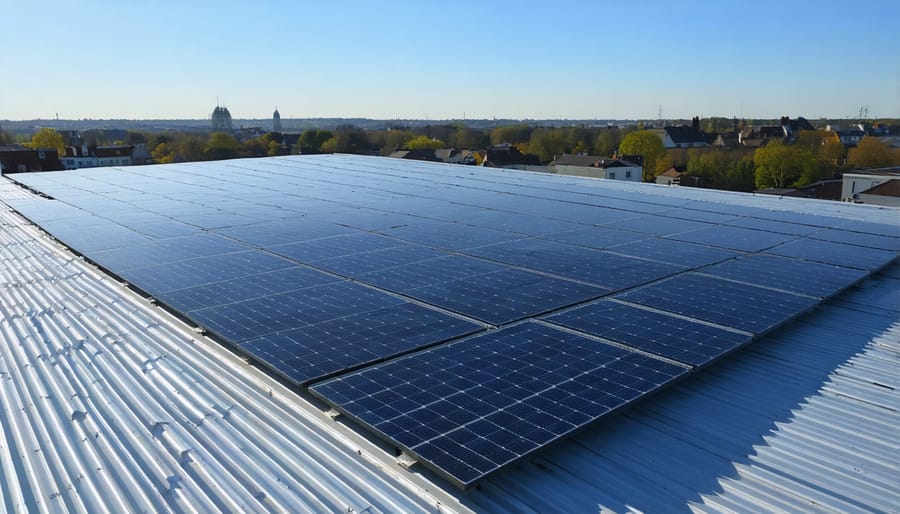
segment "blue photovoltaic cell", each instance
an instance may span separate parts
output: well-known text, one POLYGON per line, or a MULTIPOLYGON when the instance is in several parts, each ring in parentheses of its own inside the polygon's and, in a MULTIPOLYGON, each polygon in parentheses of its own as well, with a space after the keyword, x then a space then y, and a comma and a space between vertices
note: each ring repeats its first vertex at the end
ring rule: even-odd
POLYGON ((281 331, 318 323, 349 315, 362 313, 393 305, 404 303, 402 299, 368 288, 347 282, 338 282, 261 298, 192 311, 187 314, 197 322, 218 334, 235 342, 281 331))
POLYGON ((363 282, 388 290, 402 293, 418 288, 486 274, 508 269, 505 265, 500 264, 460 255, 449 255, 426 261, 422 261, 362 274, 358 279, 363 282))
POLYGON ((631 287, 681 271, 681 266, 635 259, 578 246, 535 238, 525 239, 467 250, 466 253, 519 267, 523 267, 572 279, 591 283, 609 290, 616 290, 631 287))
POLYGON ((397 247, 406 244, 401 241, 374 234, 359 232, 350 234, 268 247, 269 251, 282 255, 303 263, 310 263, 357 253, 397 247))
POLYGON ((670 236, 673 239, 705 245, 748 252, 758 252, 779 244, 795 239, 795 236, 784 234, 754 230, 730 226, 720 225, 704 229, 670 236))
POLYGON ((818 303, 817 299, 690 273, 686 273, 673 278, 615 296, 623 300, 749 332, 758 335, 804 312, 818 303))
POLYGON ((341 278, 303 267, 298 266, 281 270, 244 276, 166 292, 161 297, 169 306, 185 312, 216 306, 262 298, 314 286, 341 281, 341 278))
POLYGON ((314 261, 314 266, 349 277, 358 278, 364 274, 423 261, 427 261, 450 255, 439 250, 407 244, 401 246, 367 252, 362 252, 329 259, 314 261))
POLYGON ((426 286, 403 291, 406 295, 436 306, 496 325, 513 321, 598 297, 607 293, 605 289, 515 269, 506 269, 499 271, 426 286))
POLYGON ((686 268, 696 268, 732 258, 740 254, 719 248, 694 244, 675 240, 652 238, 618 246, 610 250, 612 252, 677 264, 686 268))
POLYGON ((541 238, 596 249, 603 249, 610 248, 627 243, 647 239, 648 235, 601 227, 592 227, 590 228, 541 236, 541 238))
POLYGON ((889 251, 831 242, 811 239, 799 239, 767 250, 767 253, 836 265, 861 269, 871 271, 879 269, 889 263, 897 257, 897 253, 889 251))
POLYGON ((672 218, 663 217, 655 215, 650 215, 619 222, 617 222, 617 228, 628 231, 659 236, 663 236, 681 233, 711 227, 708 223, 672 218))
POLYGON ((463 488, 512 462, 656 390, 686 373, 685 368, 535 323, 526 323, 417 353, 313 385, 311 391, 390 440, 395 441, 423 462, 463 488))
POLYGON ((368 363, 375 362, 424 346, 437 343, 481 330, 482 326, 410 303, 404 303, 361 313, 353 313, 346 316, 241 342, 240 346, 287 378, 301 384, 368 363))
POLYGON ((137 284, 146 284, 147 291, 154 294, 232 279, 249 275, 297 266, 288 260, 258 251, 245 251, 193 259, 155 266, 120 271, 121 278, 137 284))
POLYGON ((248 246, 218 236, 203 233, 179 237, 159 240, 144 244, 124 247, 90 253, 89 257, 96 262, 110 270, 116 272, 156 265, 173 263, 201 257, 250 250, 248 246))
POLYGON ((608 300, 602 300, 547 317, 547 321, 681 362, 694 367, 698 367, 727 353, 742 345, 750 342, 751 336, 641 308, 608 300))
POLYGON ((265 247, 340 235, 354 233, 354 229, 304 218, 291 218, 287 219, 220 229, 215 232, 255 246, 265 247))
POLYGON ((521 238, 521 235, 508 232, 450 222, 432 221, 424 221, 400 227, 395 227, 378 231, 381 233, 407 241, 433 247, 451 250, 461 250, 521 238))
MULTIPOLYGON (((895 237, 857 232, 834 229, 827 229, 816 233, 810 236, 811 238, 821 240, 859 246, 896 252, 900 252, 900 237, 895 237)), ((900 222, 900 215, 898 215, 898 222, 900 222)))
POLYGON ((821 227, 812 226, 780 221, 765 219, 747 217, 743 217, 726 223, 728 225, 762 231, 786 234, 788 235, 805 236, 821 230, 821 227))
POLYGON ((798 293, 827 298, 853 284, 865 277, 867 272, 857 269, 766 255, 757 254, 729 261, 704 269, 703 273, 762 286, 786 290, 798 293))

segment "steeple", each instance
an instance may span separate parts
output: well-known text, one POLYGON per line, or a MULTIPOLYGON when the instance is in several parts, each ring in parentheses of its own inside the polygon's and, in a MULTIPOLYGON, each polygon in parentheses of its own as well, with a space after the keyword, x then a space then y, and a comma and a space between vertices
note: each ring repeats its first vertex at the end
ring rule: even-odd
POLYGON ((282 126, 280 114, 276 106, 276 108, 273 114, 273 132, 282 132, 282 126))

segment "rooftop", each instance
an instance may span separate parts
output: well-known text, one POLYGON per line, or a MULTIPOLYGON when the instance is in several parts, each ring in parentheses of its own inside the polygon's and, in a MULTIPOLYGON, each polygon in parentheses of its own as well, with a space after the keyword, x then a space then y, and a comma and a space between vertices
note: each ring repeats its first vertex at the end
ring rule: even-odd
MULTIPOLYGON (((892 266, 787 327, 769 335, 704 372, 485 481, 467 493, 456 492, 418 465, 407 471, 396 464, 390 450, 351 429, 342 415, 332 422, 320 405, 288 390, 62 248, 11 212, 2 217, 4 278, 1 305, 5 310, 0 340, 5 345, 0 362, 9 382, 2 400, 4 426, 19 426, 24 437, 5 436, 3 464, 17 479, 0 490, 7 507, 61 504, 63 510, 201 509, 344 510, 348 507, 378 511, 437 509, 492 511, 628 509, 717 508, 727 505, 742 510, 815 504, 842 510, 874 510, 896 503, 897 470, 885 463, 885 449, 898 446, 897 370, 898 268, 892 266), (290 444, 263 429, 272 425, 299 433, 290 444), (48 420, 66 429, 48 439, 40 427, 48 420), (299 469, 277 459, 281 453, 291 456, 309 464, 299 469), (118 469, 124 479, 111 484, 102 469, 118 469), (239 466, 230 463, 247 453, 254 455, 239 466), (97 497, 104 486, 117 494, 97 497), (90 372, 93 380, 71 381, 90 372), (856 429, 863 419, 871 430, 856 429), (101 460, 108 467, 91 472, 101 460), (229 448, 243 448, 237 458, 229 448)), ((863 206, 626 184, 603 184, 577 179, 500 171, 508 181, 537 181, 553 188, 598 187, 609 193, 634 190, 671 199, 673 205, 697 202, 770 209, 788 227, 810 215, 841 216, 834 223, 890 221, 897 211, 863 206)), ((4 182, 0 200, 16 205, 33 194, 4 182)), ((337 156, 329 163, 347 166, 337 156)))

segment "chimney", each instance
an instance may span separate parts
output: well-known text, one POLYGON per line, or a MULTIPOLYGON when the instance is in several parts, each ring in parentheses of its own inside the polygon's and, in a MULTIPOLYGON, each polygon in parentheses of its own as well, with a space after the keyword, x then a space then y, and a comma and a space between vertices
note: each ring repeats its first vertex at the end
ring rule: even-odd
POLYGON ((694 116, 696 117, 693 117, 691 126, 694 131, 699 131, 700 124, 698 116, 694 116))

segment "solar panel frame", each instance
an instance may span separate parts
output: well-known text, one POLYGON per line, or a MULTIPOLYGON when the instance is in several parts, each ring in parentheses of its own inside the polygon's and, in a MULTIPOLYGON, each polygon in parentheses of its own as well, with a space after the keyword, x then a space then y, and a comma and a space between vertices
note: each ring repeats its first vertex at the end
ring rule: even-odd
POLYGON ((374 433, 400 447, 435 472, 463 489, 549 444, 566 437, 685 376, 688 369, 531 321, 498 331, 491 331, 313 384, 309 390, 353 420, 371 428, 374 433), (570 365, 575 372, 563 371, 570 365))

